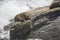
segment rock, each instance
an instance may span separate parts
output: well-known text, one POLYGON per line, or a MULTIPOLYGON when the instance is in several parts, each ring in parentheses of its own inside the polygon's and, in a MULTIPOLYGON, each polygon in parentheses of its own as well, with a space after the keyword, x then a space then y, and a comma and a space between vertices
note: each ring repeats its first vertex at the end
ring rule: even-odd
MULTIPOLYGON (((26 39, 32 39, 33 38, 33 39, 42 39, 42 40, 60 40, 60 9, 59 8, 53 9, 46 12, 45 12, 45 14, 44 13, 42 18, 37 18, 36 20, 34 20, 34 23, 39 23, 37 25, 34 25, 34 27, 33 28, 34 30, 32 30, 28 37, 26 39), (41 22, 40 21, 44 19, 44 17, 46 17, 45 20, 41 22), (39 22, 36 22, 36 21, 39 21, 39 22), (46 18, 48 19, 47 21, 46 18), (43 19, 42 18, 43 18, 43 19), (39 22, 40 22, 40 23, 39 22)), ((40 17, 41 15, 38 15, 40 17)))
POLYGON ((40 27, 42 28, 35 30, 37 31, 32 31, 30 35, 26 38, 30 39, 34 38, 32 39, 36 39, 49 40, 60 40, 60 20, 54 20, 56 21, 52 23, 43 27, 40 27))
POLYGON ((10 28, 14 30, 10 30, 10 40, 15 40, 19 39, 17 40, 24 39, 28 36, 31 31, 30 24, 30 22, 26 22, 28 23, 17 24, 10 28))
POLYGON ((49 8, 51 9, 55 8, 60 7, 60 0, 54 0, 50 6, 49 8))
POLYGON ((10 30, 10 40, 21 40, 25 39, 23 40, 28 39, 35 39, 48 40, 60 40, 60 26, 59 28, 60 24, 60 8, 48 9, 48 7, 46 7, 39 9, 40 8, 36 9, 32 10, 33 11, 27 11, 32 14, 30 15, 33 15, 31 19, 31 20, 24 21, 23 23, 17 22, 13 22, 11 23, 7 26, 6 26, 5 30, 10 30), (42 12, 42 10, 43 10, 43 11, 42 12))
POLYGON ((11 26, 12 27, 17 24, 21 24, 21 22, 12 22, 7 25, 5 26, 4 27, 5 32, 7 30, 11 30, 11 26))

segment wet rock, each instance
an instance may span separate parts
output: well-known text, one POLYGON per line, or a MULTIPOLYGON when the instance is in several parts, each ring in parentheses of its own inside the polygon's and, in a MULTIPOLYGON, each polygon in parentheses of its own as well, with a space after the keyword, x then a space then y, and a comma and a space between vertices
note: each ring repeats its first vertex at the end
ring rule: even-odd
MULTIPOLYGON (((43 16, 43 20, 45 16, 48 20, 45 20, 42 22, 39 23, 39 22, 36 22, 34 21, 36 23, 38 23, 37 26, 34 26, 34 31, 31 31, 31 33, 29 34, 29 36, 27 37, 27 39, 32 39, 33 38, 33 39, 42 39, 42 40, 60 40, 60 12, 59 11, 60 11, 60 9, 53 9, 53 10, 49 10, 49 11, 45 12, 44 16, 43 16), (54 19, 52 20, 52 19, 54 19), (35 27, 37 27, 35 28, 35 27), (36 28, 38 28, 36 29, 36 28)), ((40 22, 42 18, 40 19, 40 22)), ((37 19, 36 21, 38 21, 37 19)))
POLYGON ((60 0, 54 0, 50 6, 49 8, 51 9, 55 8, 60 7, 60 0))
POLYGON ((17 24, 10 28, 13 30, 10 30, 10 40, 17 40, 24 39, 28 36, 31 31, 30 24, 30 22, 26 22, 28 23, 17 24))
POLYGON ((27 38, 31 39, 29 38, 33 39, 31 38, 35 39, 38 38, 36 39, 48 40, 60 40, 60 20, 57 21, 56 19, 57 22, 54 22, 41 28, 35 31, 30 32, 32 33, 27 37, 27 38))
MULTIPOLYGON (((6 26, 7 29, 4 30, 10 30, 10 40, 21 40, 21 39, 24 39, 25 40, 25 39, 35 39, 37 38, 42 40, 60 40, 60 27, 59 26, 60 26, 60 18, 59 17, 60 17, 60 8, 54 8, 54 9, 47 10, 42 12, 41 11, 37 11, 35 10, 36 12, 33 12, 31 10, 32 14, 34 14, 34 15, 31 20, 25 21, 26 22, 20 23, 20 22, 13 22, 13 23, 11 23, 8 26, 6 26), (35 13, 35 14, 34 13, 35 13), (36 15, 37 14, 37 15, 36 15)), ((45 8, 44 9, 45 10, 45 8)))

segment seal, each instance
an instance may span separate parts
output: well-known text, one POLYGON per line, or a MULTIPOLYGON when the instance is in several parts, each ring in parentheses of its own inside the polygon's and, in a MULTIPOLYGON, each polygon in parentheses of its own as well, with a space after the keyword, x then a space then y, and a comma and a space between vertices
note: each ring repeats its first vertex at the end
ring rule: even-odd
POLYGON ((16 15, 14 19, 16 23, 17 22, 23 22, 27 20, 30 20, 31 18, 31 14, 30 14, 26 12, 22 12, 24 13, 20 13, 16 15))

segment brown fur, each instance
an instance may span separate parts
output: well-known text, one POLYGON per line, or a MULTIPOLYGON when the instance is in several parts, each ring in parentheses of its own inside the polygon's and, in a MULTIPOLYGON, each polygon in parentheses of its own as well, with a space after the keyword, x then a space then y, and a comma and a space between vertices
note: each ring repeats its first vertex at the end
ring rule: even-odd
POLYGON ((51 9, 55 8, 60 7, 60 0, 54 0, 50 6, 49 8, 51 9))
POLYGON ((26 20, 30 20, 31 18, 31 14, 30 14, 26 12, 18 14, 17 14, 14 19, 15 19, 15 22, 24 22, 26 20))

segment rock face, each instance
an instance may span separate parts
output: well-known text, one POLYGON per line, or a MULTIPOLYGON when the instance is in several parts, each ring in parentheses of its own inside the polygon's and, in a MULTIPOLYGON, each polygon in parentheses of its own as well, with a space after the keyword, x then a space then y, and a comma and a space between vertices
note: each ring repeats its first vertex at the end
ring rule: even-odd
POLYGON ((29 20, 28 22, 26 22, 22 24, 20 24, 18 23, 12 26, 10 32, 10 40, 17 40, 24 39, 28 36, 31 31, 30 24, 29 20))
POLYGON ((35 31, 30 32, 32 33, 26 38, 28 38, 31 39, 29 38, 33 39, 31 38, 36 39, 49 40, 60 40, 60 21, 56 22, 55 22, 49 25, 47 25, 35 31))
POLYGON ((14 22, 13 25, 11 22, 9 26, 7 26, 5 27, 9 27, 8 28, 4 30, 8 30, 8 29, 10 26, 10 40, 18 40, 25 39, 23 40, 28 39, 35 39, 48 40, 60 40, 60 8, 48 9, 48 7, 44 7, 40 9, 38 8, 31 11, 27 11, 30 13, 31 13, 32 17, 31 19, 22 23, 18 22, 14 22), (43 10, 43 11, 42 12, 42 10, 43 10))
POLYGON ((39 20, 38 20, 36 18, 37 22, 34 21, 35 22, 34 24, 36 23, 36 25, 35 24, 33 29, 27 38, 27 39, 41 39, 41 40, 60 40, 60 35, 59 35, 60 34, 60 12, 59 12, 60 10, 58 8, 50 10, 43 15, 42 15, 43 17, 39 18, 39 20), (43 21, 43 19, 46 19, 43 21), (44 18, 42 19, 42 18, 44 18), (48 20, 47 19, 48 19, 48 20), (41 21, 41 22, 40 21, 41 21), (39 22, 40 22, 40 23, 39 22))
POLYGON ((60 7, 60 0, 54 0, 50 6, 49 8, 51 9, 55 8, 60 7))
POLYGON ((10 40, 15 40, 25 39, 27 37, 25 36, 29 36, 27 35, 31 32, 30 23, 28 22, 24 24, 19 24, 19 23, 15 25, 12 26, 10 32, 10 40), (16 38, 17 38, 18 39, 16 39, 16 38))

